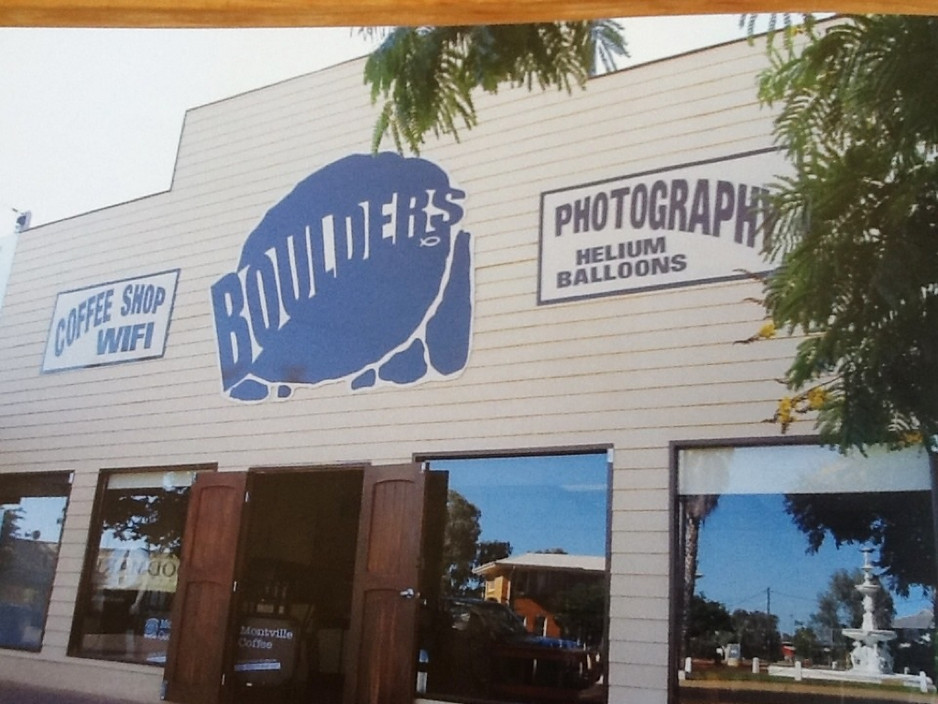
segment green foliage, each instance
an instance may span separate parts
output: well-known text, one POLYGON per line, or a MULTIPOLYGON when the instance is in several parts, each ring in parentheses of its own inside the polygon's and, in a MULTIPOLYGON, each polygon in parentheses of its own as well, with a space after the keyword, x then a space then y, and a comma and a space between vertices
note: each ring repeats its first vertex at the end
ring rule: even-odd
POLYGON ((685 654, 694 658, 718 660, 718 649, 735 639, 730 613, 722 603, 709 599, 703 594, 695 594, 691 599, 688 611, 685 654))
POLYGON ((154 490, 149 493, 108 492, 105 496, 103 511, 103 529, 112 531, 117 538, 123 541, 143 541, 151 549, 156 549, 178 555, 181 550, 183 529, 187 512, 189 492, 188 486, 170 489, 154 490))
POLYGON ((861 545, 868 544, 878 548, 877 567, 892 589, 903 596, 908 596, 911 588, 933 589, 935 574, 935 536, 930 517, 931 509, 930 492, 912 492, 791 494, 785 496, 785 510, 792 517, 794 525, 806 535, 809 552, 816 552, 828 537, 839 547, 845 544, 861 545))
POLYGON ((544 89, 551 87, 571 91, 574 85, 583 86, 598 60, 607 68, 612 68, 616 56, 626 54, 620 25, 610 20, 595 21, 453 27, 399 27, 392 30, 368 59, 364 73, 365 82, 371 86, 372 102, 385 98, 373 134, 373 148, 376 152, 384 136, 390 133, 399 152, 406 147, 417 154, 427 134, 453 134, 458 140, 459 128, 471 129, 478 122, 472 95, 477 88, 495 94, 501 84, 544 89))
POLYGON ((756 611, 748 611, 739 609, 732 612, 731 619, 733 628, 740 641, 742 658, 748 659, 758 657, 772 661, 779 659, 781 648, 781 637, 779 632, 777 615, 756 611))
MULTIPOLYGON (((863 572, 858 568, 853 570, 839 569, 832 574, 826 591, 818 595, 818 611, 811 616, 811 622, 816 630, 848 628, 858 628, 862 626, 863 613, 862 594, 856 589, 856 585, 863 581, 863 572)), ((895 611, 893 599, 889 592, 883 589, 874 595, 874 617, 878 628, 887 629, 891 627, 895 611)))
POLYGON ((705 594, 695 594, 691 599, 689 611, 690 615, 690 624, 688 630, 688 636, 695 638, 725 631, 732 631, 732 623, 730 614, 723 603, 708 599, 705 594))
POLYGON ((22 509, 19 505, 12 508, 0 509, 0 570, 4 569, 14 558, 15 552, 14 547, 14 539, 20 537, 20 530, 19 523, 22 518, 22 509))
POLYGON ((816 634, 812 629, 805 627, 800 627, 796 631, 792 639, 792 644, 794 647, 797 659, 808 659, 820 662, 824 655, 823 646, 816 634))
POLYGON ((606 584, 580 582, 552 597, 551 606, 555 617, 562 630, 562 637, 593 645, 599 645, 602 641, 604 630, 606 606, 606 584))
POLYGON ((444 533, 443 556, 444 569, 442 591, 443 595, 461 595, 474 594, 478 585, 472 573, 478 549, 478 541, 481 531, 479 520, 482 512, 457 491, 449 490, 447 501, 447 520, 444 533))
POLYGON ((779 106, 774 136, 794 167, 795 175, 780 181, 772 197, 773 216, 767 235, 769 254, 780 266, 767 280, 765 306, 778 328, 805 335, 784 380, 794 392, 820 384, 828 391, 818 416, 818 427, 824 439, 844 449, 882 443, 901 446, 938 433, 938 247, 938 96, 933 86, 938 69, 938 17, 876 16, 847 18, 821 32, 809 27, 804 46, 771 47, 772 67, 761 76, 760 96, 764 103, 779 106))
MULTIPOLYGON (((784 48, 789 51, 793 50, 795 41, 799 35, 812 33, 817 20, 812 13, 801 13, 800 20, 796 21, 790 12, 776 13, 768 13, 765 32, 768 42, 771 46, 780 33, 784 48)), ((739 26, 746 29, 750 42, 752 42, 757 31, 757 22, 762 15, 758 13, 744 13, 740 15, 739 26)))

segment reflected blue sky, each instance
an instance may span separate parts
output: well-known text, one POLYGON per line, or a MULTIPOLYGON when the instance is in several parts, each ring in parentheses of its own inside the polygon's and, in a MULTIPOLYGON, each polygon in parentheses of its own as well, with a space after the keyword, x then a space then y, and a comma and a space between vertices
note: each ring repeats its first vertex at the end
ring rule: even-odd
POLYGON ((24 497, 19 504, 6 504, 0 505, 0 515, 7 510, 14 510, 18 507, 22 510, 17 525, 19 537, 27 537, 47 542, 58 542, 61 535, 66 497, 24 497), (32 537, 35 531, 39 532, 37 538, 32 537))
POLYGON ((482 541, 505 540, 510 542, 515 556, 530 552, 560 547, 570 554, 602 556, 606 554, 606 541, 608 494, 608 467, 606 453, 586 455, 515 457, 430 461, 431 469, 449 471, 449 485, 481 510, 482 541))
MULTIPOLYGON (((827 589, 831 574, 839 568, 852 570, 863 566, 862 545, 843 545, 838 549, 830 539, 825 540, 818 553, 807 553, 808 541, 784 511, 784 496, 780 494, 765 495, 722 495, 717 507, 702 526, 699 555, 697 592, 724 604, 731 613, 734 609, 764 612, 768 603, 771 613, 778 615, 781 630, 791 632, 795 621, 806 622, 817 609, 817 596, 827 589)), ((931 606, 931 600, 915 589, 906 600, 893 594, 898 616, 911 615, 931 606)))

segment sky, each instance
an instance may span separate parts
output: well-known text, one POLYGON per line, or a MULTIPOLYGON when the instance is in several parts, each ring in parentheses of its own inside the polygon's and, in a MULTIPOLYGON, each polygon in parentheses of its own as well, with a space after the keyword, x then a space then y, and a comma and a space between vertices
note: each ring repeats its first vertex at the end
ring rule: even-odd
MULTIPOLYGON (((818 595, 827 589, 831 574, 838 569, 854 570, 863 567, 861 545, 845 544, 838 549, 830 539, 826 539, 817 553, 808 553, 806 539, 784 510, 783 495, 726 494, 720 497, 717 507, 702 525, 696 592, 724 604, 727 610, 768 611, 779 617, 780 628, 789 634, 795 630, 795 621, 806 623, 818 608, 818 595)), ((920 589, 913 589, 905 600, 893 593, 897 616, 909 616, 931 606, 931 599, 923 595, 920 589)))
MULTIPOLYGON (((373 41, 348 28, 216 30, 193 29, 167 30, 0 28, 0 235, 11 233, 17 211, 31 210, 35 226, 169 189, 184 115, 188 109, 363 55, 373 47, 373 41)), ((746 36, 737 15, 708 16, 622 19, 631 57, 620 64, 625 67, 746 36)))
MULTIPOLYGON (((832 573, 841 568, 851 572, 863 567, 862 545, 846 544, 838 548, 829 537, 816 553, 809 553, 807 540, 784 510, 784 494, 725 493, 702 526, 696 592, 723 604, 729 610, 766 611, 778 616, 781 631, 793 634, 799 622, 806 623, 818 608, 818 595, 827 590, 832 573)), ((432 470, 449 469, 449 487, 458 491, 480 510, 481 541, 510 541, 514 556, 558 547, 571 554, 603 556, 606 552, 608 505, 608 462, 605 452, 591 455, 515 457, 431 461, 432 470)), ((907 599, 893 594, 897 617, 913 615, 932 606, 931 599, 919 589, 912 589, 907 599)), ((796 446, 786 459, 803 458, 796 446)), ((816 447, 807 445, 805 451, 818 455, 816 447)))
POLYGON ((509 541, 514 555, 559 548, 570 554, 601 556, 606 554, 606 530, 608 511, 608 462, 606 453, 586 455, 516 457, 431 461, 431 470, 449 470, 449 489, 457 491, 480 510, 481 541, 509 541))

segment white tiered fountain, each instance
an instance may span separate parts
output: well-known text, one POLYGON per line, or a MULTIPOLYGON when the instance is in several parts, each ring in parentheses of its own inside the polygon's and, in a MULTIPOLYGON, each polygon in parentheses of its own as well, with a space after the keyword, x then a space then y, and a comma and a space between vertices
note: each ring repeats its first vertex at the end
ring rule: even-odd
POLYGON ((873 549, 864 548, 863 581, 855 587, 863 596, 863 614, 861 628, 842 629, 843 635, 853 641, 853 648, 850 655, 851 667, 846 670, 835 670, 802 668, 800 662, 794 667, 769 666, 769 675, 799 679, 816 679, 887 684, 899 684, 918 688, 922 691, 936 691, 932 680, 923 674, 893 674, 893 659, 887 644, 897 636, 895 631, 878 628, 874 612, 874 596, 882 588, 873 578, 872 573, 874 568, 870 558, 873 549))
POLYGON ((874 607, 874 595, 882 589, 872 578, 873 566, 870 559, 871 549, 864 547, 863 581, 855 587, 863 596, 863 613, 861 629, 843 629, 842 632, 845 637, 854 641, 854 646, 850 655, 851 667, 847 672, 868 676, 893 675, 893 659, 886 644, 897 637, 893 630, 879 629, 875 620, 874 607))

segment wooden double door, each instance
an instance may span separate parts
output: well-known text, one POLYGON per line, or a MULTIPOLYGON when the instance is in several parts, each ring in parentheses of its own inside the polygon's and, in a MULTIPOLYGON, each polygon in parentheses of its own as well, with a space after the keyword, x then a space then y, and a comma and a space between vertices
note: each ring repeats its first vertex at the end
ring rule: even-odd
MULTIPOLYGON (((342 704, 399 704, 414 701, 415 649, 419 570, 427 472, 418 464, 331 469, 360 477, 361 487, 356 536, 353 541, 354 561, 349 621, 343 649, 344 667, 342 704)), ((259 474, 219 472, 201 474, 191 491, 177 590, 174 599, 172 625, 164 682, 166 700, 191 704, 224 704, 235 701, 236 686, 234 669, 240 583, 244 584, 246 565, 245 555, 252 505, 248 492, 259 474)), ((332 565, 314 565, 328 581, 332 565)), ((277 472, 318 472, 322 469, 291 470, 277 472)), ((337 583, 326 586, 332 589, 349 588, 337 583)))

